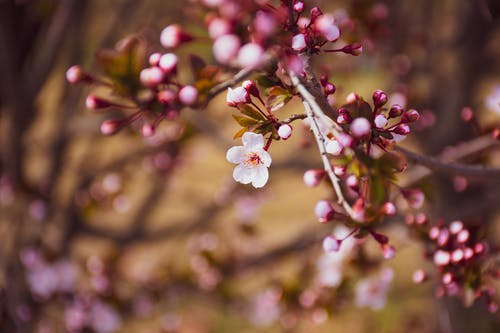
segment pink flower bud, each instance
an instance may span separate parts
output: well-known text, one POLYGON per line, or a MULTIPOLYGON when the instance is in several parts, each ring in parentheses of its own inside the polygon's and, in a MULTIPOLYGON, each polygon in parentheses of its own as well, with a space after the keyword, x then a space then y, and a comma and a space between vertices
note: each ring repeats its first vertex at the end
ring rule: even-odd
POLYGON ((360 138, 368 136, 371 132, 371 125, 369 121, 365 118, 361 117, 354 119, 350 126, 350 130, 353 135, 358 138, 360 138))
POLYGON ((446 229, 441 229, 436 241, 436 242, 440 247, 444 246, 448 243, 450 235, 449 231, 446 229))
POLYGON ((227 19, 216 17, 211 20, 208 25, 208 29, 209 35, 212 39, 216 39, 221 36, 228 34, 231 32, 231 25, 227 19))
POLYGON ((282 124, 278 129, 278 135, 279 135, 281 139, 286 140, 292 135, 292 127, 288 124, 282 124))
POLYGON ((254 81, 252 80, 247 80, 242 83, 242 87, 249 93, 253 96, 255 97, 259 97, 260 95, 259 91, 254 81))
POLYGON ((389 238, 385 235, 379 233, 373 232, 371 234, 374 239, 379 243, 382 244, 380 245, 387 244, 389 242, 389 238))
POLYGON ((343 53, 350 54, 355 56, 359 56, 363 51, 363 46, 359 43, 354 43, 343 47, 342 50, 343 53))
POLYGON ((395 251, 396 251, 394 247, 388 244, 384 244, 381 246, 382 250, 384 259, 392 259, 395 255, 395 251))
POLYGON ((467 260, 471 259, 474 255, 475 254, 474 250, 469 247, 466 247, 464 250, 464 258, 467 260))
POLYGON ((461 111, 461 115, 462 119, 466 122, 471 122, 473 121, 475 117, 473 109, 469 107, 464 107, 461 111))
POLYGON ((314 210, 317 218, 320 223, 325 223, 329 221, 333 217, 334 213, 334 211, 332 205, 326 200, 320 200, 316 205, 314 210))
POLYGON ((336 252, 340 249, 341 243, 341 241, 336 238, 332 235, 329 235, 323 239, 323 243, 322 243, 324 251, 327 253, 336 252))
POLYGON ((173 53, 166 53, 161 56, 159 62, 159 67, 166 73, 175 72, 178 62, 178 56, 173 53))
POLYGON ((451 258, 450 253, 443 250, 437 250, 434 255, 434 263, 438 266, 445 266, 449 264, 451 258))
POLYGON ((159 102, 163 104, 168 104, 172 103, 175 99, 176 98, 176 94, 173 90, 169 89, 164 89, 159 92, 157 96, 159 102))
POLYGON ((145 123, 141 128, 141 132, 143 137, 150 137, 154 135, 155 133, 155 129, 154 125, 153 125, 149 123, 145 123))
POLYGON ((332 155, 337 156, 341 154, 343 150, 343 146, 336 140, 335 139, 331 140, 327 140, 327 142, 325 146, 326 150, 326 152, 332 155))
POLYGON ((89 83, 93 82, 93 78, 87 73, 79 66, 78 65, 74 65, 69 68, 66 72, 66 79, 69 83, 74 84, 80 83, 83 82, 89 83))
POLYGON ((154 67, 159 65, 160 59, 162 55, 162 54, 157 52, 152 54, 149 57, 149 64, 154 67))
POLYGON ((335 25, 333 16, 328 15, 323 15, 319 17, 314 21, 314 26, 317 31, 322 34, 325 39, 331 42, 332 42, 336 41, 339 37, 340 36, 340 32, 339 28, 335 25))
POLYGON ((237 55, 240 48, 240 41, 239 37, 233 34, 228 34, 230 35, 225 35, 218 37, 215 41, 213 45, 213 51, 215 58, 219 63, 227 65, 234 59, 235 59, 237 55))
POLYGON ((423 192, 417 189, 403 189, 402 194, 407 201, 411 208, 418 209, 422 207, 425 198, 423 192))
POLYGON ((346 167, 344 166, 333 166, 333 168, 334 174, 340 177, 344 176, 346 171, 346 167))
POLYGON ((456 237, 457 237, 457 241, 460 243, 465 243, 469 240, 470 236, 470 234, 468 230, 467 229, 463 229, 458 233, 456 237))
POLYGON ((457 263, 464 259, 464 251, 461 249, 457 249, 452 252, 451 257, 452 262, 457 263))
POLYGON ((326 174, 327 174, 325 170, 319 169, 311 169, 309 170, 308 170, 304 173, 303 180, 306 186, 310 187, 314 187, 318 185, 325 178, 326 174))
POLYGON ((240 104, 249 103, 250 101, 250 97, 248 91, 243 87, 238 87, 234 89, 233 89, 229 87, 227 93, 226 102, 228 106, 232 107, 236 107, 240 104))
POLYGON ((375 90, 372 96, 373 101, 376 108, 379 108, 387 103, 388 98, 387 95, 384 91, 380 90, 375 90))
POLYGON ((345 181, 347 186, 353 190, 356 191, 359 189, 359 182, 358 178, 354 175, 351 175, 347 177, 346 181, 345 181))
POLYGON ((298 13, 302 13, 305 7, 303 2, 302 1, 298 1, 294 3, 293 7, 294 11, 298 13))
POLYGON ((92 110, 94 110, 106 108, 113 106, 114 105, 110 102, 104 99, 98 97, 92 94, 89 94, 86 99, 85 104, 87 109, 92 110))
POLYGON ((198 91, 194 86, 188 85, 182 88, 179 92, 179 99, 181 103, 187 106, 191 106, 195 104, 197 100, 198 96, 198 91))
POLYGON ((433 226, 429 231, 429 238, 433 240, 435 240, 439 237, 440 231, 440 230, 437 226, 433 226))
POLYGON ((353 140, 351 136, 347 134, 343 133, 339 133, 336 138, 337 141, 344 147, 351 147, 353 142, 353 140))
POLYGON ((414 283, 419 284, 425 281, 427 277, 427 274, 422 269, 418 269, 413 273, 412 278, 414 283))
POLYGON ((442 280, 443 284, 447 285, 453 282, 453 276, 450 272, 446 272, 442 277, 442 280))
POLYGON ((391 202, 386 202, 382 207, 382 213, 387 216, 393 216, 395 215, 397 210, 395 205, 391 202))
POLYGON ((151 68, 146 68, 141 71, 140 74, 140 80, 143 85, 147 87, 155 87, 161 83, 163 81, 164 75, 163 71, 158 67, 149 67, 151 68))
POLYGON ((483 242, 482 243, 478 243, 474 245, 474 252, 477 254, 482 254, 486 252, 487 252, 487 244, 483 242))
POLYGON ((192 40, 192 36, 186 33, 181 29, 179 25, 173 24, 164 28, 161 33, 160 38, 160 43, 166 48, 174 48, 178 46, 182 43, 192 40))
POLYGON ((237 58, 239 66, 243 68, 254 68, 258 66, 263 62, 264 58, 264 50, 259 44, 253 43, 248 43, 240 48, 237 58))
POLYGON ((292 38, 292 49, 298 52, 302 51, 307 48, 307 44, 306 42, 305 35, 301 33, 296 35, 292 38))
POLYGON ((388 121, 386 117, 384 115, 380 114, 374 118, 375 127, 376 126, 378 128, 383 128, 387 125, 388 121))
POLYGON ((258 11, 255 16, 253 23, 254 28, 257 33, 262 37, 266 38, 271 36, 275 33, 279 26, 279 24, 274 14, 269 12, 262 11, 258 11))
POLYGON ((397 104, 396 104, 392 106, 389 112, 389 118, 394 118, 398 117, 403 114, 403 107, 397 104))
POLYGON ((122 127, 124 123, 123 120, 119 119, 114 119, 110 120, 107 120, 102 123, 100 127, 100 130, 103 135, 112 135, 117 133, 122 127))
POLYGON ((452 234, 456 234, 462 230, 463 228, 464 227, 462 222, 460 221, 454 221, 452 222, 451 222, 449 227, 450 231, 452 234))
POLYGON ((411 109, 407 111, 406 111, 402 117, 401 120, 401 122, 407 123, 411 123, 417 121, 420 117, 420 115, 417 110, 411 109))
POLYGON ((419 225, 423 225, 427 223, 428 222, 428 218, 427 218, 426 214, 422 213, 418 213, 416 216, 416 224, 419 225))
POLYGON ((334 84, 329 82, 324 86, 325 93, 328 95, 334 94, 336 90, 336 88, 334 84))

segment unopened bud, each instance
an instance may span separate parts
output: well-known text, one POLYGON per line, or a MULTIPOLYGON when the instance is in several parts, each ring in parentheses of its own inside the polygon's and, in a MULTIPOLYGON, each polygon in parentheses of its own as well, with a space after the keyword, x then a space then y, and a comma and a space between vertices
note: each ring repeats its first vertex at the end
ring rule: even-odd
POLYGON ((161 58, 162 54, 158 52, 154 52, 156 53, 151 54, 148 59, 150 66, 158 66, 161 58))
POLYGON ((143 137, 150 137, 154 135, 155 133, 155 129, 154 125, 147 123, 145 123, 141 128, 141 132, 143 137))
POLYGON ((475 117, 473 109, 469 107, 463 107, 461 111, 461 116, 464 122, 471 122, 473 121, 475 117))
POLYGON ((386 104, 388 99, 387 95, 384 91, 380 90, 375 90, 373 93, 372 97, 374 104, 375 107, 378 108, 386 104))
POLYGON ((382 213, 387 216, 393 216, 395 215, 397 210, 395 205, 391 202, 386 202, 382 207, 382 213))
POLYGON ((397 104, 396 104, 392 106, 389 112, 389 118, 394 118, 398 117, 402 115, 404 110, 403 111, 403 107, 397 104))
POLYGON ((386 244, 382 244, 381 248, 382 248, 383 255, 384 259, 392 259, 395 255, 395 249, 392 245, 386 244))
POLYGON ((106 108, 113 106, 114 105, 110 102, 104 99, 98 97, 92 94, 89 94, 86 99, 85 104, 87 109, 92 110, 94 110, 106 108))
POLYGON ((291 137, 292 133, 292 127, 288 124, 282 124, 278 129, 278 134, 281 139, 286 140, 291 137))
POLYGON ((303 180, 306 186, 310 187, 314 187, 318 185, 325 178, 326 174, 327 174, 325 170, 321 169, 310 169, 312 170, 308 170, 304 173, 303 180))
POLYGON ((334 211, 332 205, 326 200, 321 200, 316 204, 315 209, 315 214, 318 219, 319 223, 324 223, 330 221, 334 214, 334 211))
POLYGON ((100 127, 100 130, 103 135, 112 135, 117 133, 122 127, 124 123, 123 120, 119 119, 110 119, 112 120, 107 120, 102 123, 100 127))
POLYGON ((468 230, 467 229, 463 229, 458 233, 456 237, 458 242, 461 243, 465 243, 469 240, 470 234, 468 230))
POLYGON ((298 13, 302 13, 304 9, 304 7, 305 7, 303 2, 302 1, 298 1, 294 3, 293 7, 294 11, 298 13))
POLYGON ((335 85, 332 83, 328 82, 324 87, 324 90, 327 95, 330 95, 335 93, 336 89, 335 85))
POLYGON ((419 269, 415 271, 412 276, 412 279, 414 283, 419 284, 423 282, 427 279, 427 274, 421 269, 419 269))
POLYGON ((161 33, 160 37, 160 41, 162 45, 166 48, 174 48, 178 46, 182 43, 190 41, 193 39, 192 36, 183 31, 178 24, 173 24, 164 28, 161 33))
POLYGON ((451 258, 450 253, 443 250, 437 250, 434 255, 434 263, 439 266, 445 266, 449 264, 451 258))
POLYGON ((86 83, 90 83, 94 81, 92 77, 81 68, 81 66, 75 65, 69 68, 66 72, 66 79, 69 83, 74 84, 85 82, 86 83))
POLYGON ((410 127, 406 124, 401 124, 394 128, 393 132, 400 135, 408 135, 410 132, 410 127))
POLYGON ((158 92, 158 93, 157 97, 159 102, 163 104, 168 104, 174 101, 176 97, 176 92, 170 89, 165 89, 158 92))
POLYGON ((329 235, 323 239, 323 243, 322 244, 323 248, 326 253, 336 252, 340 249, 341 243, 341 241, 336 238, 332 235, 329 235))
POLYGON ((374 122, 376 127, 379 128, 383 128, 387 125, 388 121, 386 117, 384 115, 380 114, 376 116, 375 115, 374 122))
POLYGON ((371 132, 371 125, 369 121, 365 118, 364 117, 361 117, 354 119, 350 126, 350 130, 355 137, 360 138, 368 136, 371 132))
POLYGON ((361 44, 359 43, 353 43, 342 48, 342 52, 348 54, 355 55, 353 56, 358 56, 363 52, 363 48, 361 44))
POLYGON ((162 55, 159 61, 159 67, 166 73, 174 72, 175 73, 177 67, 178 61, 178 56, 173 53, 167 53, 162 55))
POLYGON ((198 96, 198 91, 194 86, 188 85, 179 90, 179 99, 183 104, 187 106, 191 106, 195 104, 197 100, 198 96))
POLYGON ((300 52, 306 49, 307 48, 307 44, 305 35, 301 33, 297 34, 298 35, 293 36, 291 46, 294 51, 300 52))
POLYGON ((254 81, 252 80, 247 80, 242 83, 242 87, 251 95, 258 98, 260 95, 259 91, 254 81))
POLYGON ((140 80, 143 85, 147 87, 155 87, 160 84, 163 80, 164 76, 164 72, 158 67, 150 67, 143 69, 140 73, 140 80))
POLYGON ((413 109, 410 109, 404 113, 401 119, 401 122, 405 123, 409 123, 416 122, 420 117, 420 115, 418 111, 413 109))

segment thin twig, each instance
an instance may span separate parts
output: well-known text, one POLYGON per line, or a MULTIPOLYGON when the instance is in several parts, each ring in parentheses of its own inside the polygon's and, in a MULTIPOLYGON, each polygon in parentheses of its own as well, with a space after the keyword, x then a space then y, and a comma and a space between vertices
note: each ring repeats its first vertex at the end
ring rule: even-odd
POLYGON ((487 167, 480 165, 470 165, 459 163, 453 163, 442 161, 441 159, 429 156, 425 156, 408 150, 397 145, 394 149, 402 153, 411 161, 424 166, 433 171, 439 173, 447 174, 452 176, 461 175, 459 176, 488 178, 500 180, 500 168, 487 167))

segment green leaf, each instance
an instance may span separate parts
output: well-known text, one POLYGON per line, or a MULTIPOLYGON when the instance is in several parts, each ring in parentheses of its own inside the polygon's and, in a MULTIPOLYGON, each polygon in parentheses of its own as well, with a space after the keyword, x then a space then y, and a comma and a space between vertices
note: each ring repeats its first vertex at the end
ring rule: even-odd
POLYGON ((240 125, 248 128, 256 125, 260 122, 256 120, 251 118, 236 115, 232 115, 233 117, 237 122, 240 125))
POLYGON ((268 119, 261 114, 261 113, 251 106, 247 104, 240 104, 239 107, 240 112, 249 117, 255 119, 264 121, 268 119))

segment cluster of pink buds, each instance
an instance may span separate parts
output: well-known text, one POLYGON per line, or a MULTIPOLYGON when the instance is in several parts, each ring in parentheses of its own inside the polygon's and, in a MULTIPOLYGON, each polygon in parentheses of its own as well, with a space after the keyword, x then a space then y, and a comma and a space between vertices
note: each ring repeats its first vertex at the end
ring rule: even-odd
MULTIPOLYGON (((157 125, 164 119, 171 119, 176 118, 182 108, 195 106, 198 102, 199 92, 197 88, 192 85, 179 83, 177 68, 179 60, 177 55, 171 52, 163 53, 155 52, 150 55, 148 59, 143 59, 150 65, 138 72, 138 77, 128 79, 127 84, 135 80, 138 84, 117 94, 124 98, 119 101, 114 101, 107 97, 99 97, 92 93, 87 96, 86 107, 90 110, 100 110, 112 108, 122 110, 131 110, 136 112, 124 118, 106 120, 101 125, 101 132, 105 135, 112 135, 128 125, 139 123, 143 137, 154 136, 157 125)), ((114 90, 121 84, 121 77, 114 77, 110 74, 110 78, 102 79, 98 78, 85 71, 79 66, 73 66, 66 71, 66 79, 72 84, 83 83, 105 86, 114 90)), ((161 44, 167 48, 173 48, 192 39, 190 35, 184 32, 176 25, 169 25, 161 32, 161 44)))
MULTIPOLYGON (((470 304, 475 300, 481 297, 485 297, 488 303, 489 312, 497 312, 498 304, 492 299, 493 289, 489 285, 488 280, 500 278, 499 269, 488 265, 488 253, 491 251, 486 241, 479 239, 478 230, 466 227, 462 221, 454 221, 447 225, 442 222, 436 225, 430 226, 427 218, 424 214, 408 215, 406 221, 408 225, 414 226, 417 231, 427 243, 426 258, 433 262, 437 270, 438 287, 435 294, 439 297, 448 296, 461 296, 466 304, 470 304)), ((427 273, 421 269, 414 272, 413 279, 415 283, 421 283, 427 279, 427 273)))

